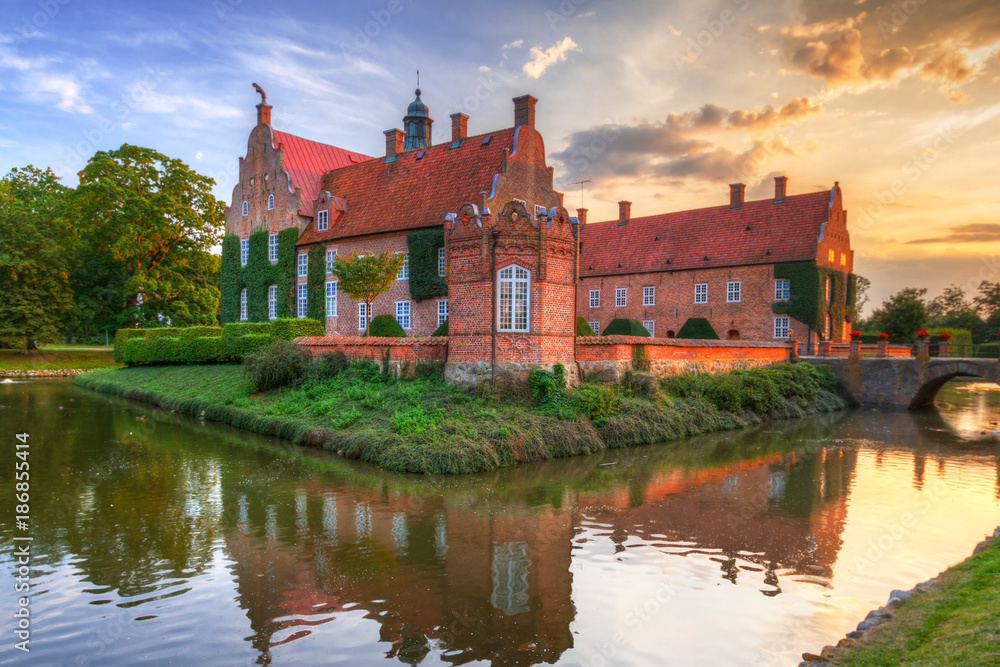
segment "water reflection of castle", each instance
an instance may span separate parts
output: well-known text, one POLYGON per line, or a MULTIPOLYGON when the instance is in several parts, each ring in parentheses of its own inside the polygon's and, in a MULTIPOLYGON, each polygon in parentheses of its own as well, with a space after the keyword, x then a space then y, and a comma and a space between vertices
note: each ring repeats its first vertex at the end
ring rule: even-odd
POLYGON ((839 548, 855 454, 835 448, 821 448, 810 454, 777 454, 735 464, 692 470, 662 469, 646 479, 625 480, 603 493, 579 493, 563 489, 559 501, 533 508, 524 497, 499 499, 486 493, 436 495, 424 500, 383 488, 371 490, 273 484, 252 494, 233 487, 223 491, 227 519, 226 544, 237 577, 240 600, 250 619, 261 664, 270 662, 272 649, 314 631, 348 608, 361 609, 379 624, 384 655, 415 665, 432 649, 454 664, 480 659, 496 665, 526 665, 554 661, 574 644, 570 626, 575 616, 570 565, 573 540, 583 515, 601 506, 614 526, 612 540, 620 545, 629 535, 661 534, 722 555, 722 575, 735 582, 739 570, 726 562, 749 551, 762 566, 815 574, 832 566, 839 548))

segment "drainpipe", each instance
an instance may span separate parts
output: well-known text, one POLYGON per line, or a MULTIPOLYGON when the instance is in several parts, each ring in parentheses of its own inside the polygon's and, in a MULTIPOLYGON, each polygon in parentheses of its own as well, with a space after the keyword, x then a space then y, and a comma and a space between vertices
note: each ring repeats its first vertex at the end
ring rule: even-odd
POLYGON ((492 239, 491 252, 491 308, 491 388, 495 392, 495 373, 496 339, 496 316, 497 310, 496 279, 495 260, 497 243, 500 233, 500 229, 493 229, 491 232, 492 239))

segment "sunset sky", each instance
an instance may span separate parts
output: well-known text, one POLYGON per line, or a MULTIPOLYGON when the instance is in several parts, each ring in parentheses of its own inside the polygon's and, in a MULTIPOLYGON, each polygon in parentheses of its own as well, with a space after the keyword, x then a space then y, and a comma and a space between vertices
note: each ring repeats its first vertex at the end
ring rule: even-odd
POLYGON ((275 128, 371 155, 384 154, 383 130, 398 126, 413 95, 416 68, 439 142, 450 135, 449 113, 465 111, 471 135, 513 125, 512 97, 528 93, 538 97, 537 122, 568 209, 580 205, 579 180, 591 179, 583 193, 591 222, 617 216, 617 200, 631 199, 633 216, 724 204, 731 182, 746 182, 749 198, 771 197, 776 174, 788 174, 790 194, 827 189, 837 180, 843 188, 858 272, 872 279, 874 303, 905 286, 928 287, 932 296, 952 282, 975 288, 981 279, 1000 281, 1000 188, 996 187, 1000 136, 1000 5, 994 0, 808 0, 684 2, 608 2, 597 0, 480 2, 393 0, 346 2, 223 0, 157 2, 61 0, 5 0, 0 27, 0 172, 28 164, 52 167, 70 186, 92 152, 131 143, 155 148, 218 180, 215 194, 228 202, 259 99, 250 84, 256 81, 267 91, 275 128))

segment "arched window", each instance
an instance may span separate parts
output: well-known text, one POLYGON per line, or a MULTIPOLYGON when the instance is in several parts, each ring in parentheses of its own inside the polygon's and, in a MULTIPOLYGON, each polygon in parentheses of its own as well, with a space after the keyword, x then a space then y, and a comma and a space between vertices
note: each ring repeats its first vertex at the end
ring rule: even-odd
POLYGON ((530 325, 530 272, 526 269, 517 265, 510 265, 498 271, 498 331, 529 331, 530 325))
POLYGON ((248 216, 249 206, 247 201, 243 201, 242 206, 242 215, 244 216, 248 216))
POLYGON ((732 329, 728 331, 727 340, 740 340, 740 334, 738 330, 732 329))
POLYGON ((273 210, 274 208, 274 197, 273 193, 268 195, 267 205, 267 209, 269 210, 273 210))

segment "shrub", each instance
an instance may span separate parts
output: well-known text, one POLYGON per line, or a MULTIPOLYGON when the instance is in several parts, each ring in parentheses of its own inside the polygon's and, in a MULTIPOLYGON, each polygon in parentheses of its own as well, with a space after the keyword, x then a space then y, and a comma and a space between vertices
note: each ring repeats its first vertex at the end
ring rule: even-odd
POLYGON ((228 339, 224 341, 228 354, 239 360, 243 360, 249 355, 256 352, 269 344, 275 339, 269 334, 258 334, 254 333, 228 339))
POLYGON ((406 337, 406 332, 394 317, 386 314, 375 316, 371 321, 366 336, 377 337, 406 337))
POLYGON ((448 336, 448 320, 445 320, 442 324, 438 326, 436 330, 432 333, 432 337, 448 336))
POLYGON ((116 333, 114 340, 114 361, 117 363, 129 363, 125 357, 125 347, 127 342, 131 340, 140 339, 144 338, 146 334, 146 329, 129 329, 119 329, 116 333))
POLYGON ((326 352, 312 359, 309 370, 309 375, 311 379, 322 380, 330 379, 337 376, 347 369, 349 363, 344 353, 339 351, 334 352, 326 352))
POLYGON ((247 356, 244 362, 244 374, 258 391, 266 391, 294 383, 303 376, 310 363, 309 354, 297 344, 288 340, 276 339, 266 346, 247 356))
POLYGON ((271 335, 275 338, 281 338, 287 340, 293 340, 301 336, 321 337, 326 335, 325 328, 323 324, 315 320, 304 318, 278 318, 270 322, 271 330, 271 335))
POLYGON ((648 330, 639 322, 633 319, 628 319, 620 318, 612 320, 604 330, 602 335, 606 336, 611 335, 624 335, 650 337, 648 330))
POLYGON ((423 408, 417 407, 407 407, 402 409, 398 409, 394 411, 392 422, 395 432, 401 435, 421 435, 429 430, 436 430, 436 415, 428 414, 423 408))
POLYGON ((172 363, 181 361, 183 355, 186 342, 179 337, 170 337, 160 334, 151 340, 147 337, 148 363, 172 363))
POLYGON ((192 339, 182 341, 182 361, 189 364, 218 363, 228 361, 230 357, 225 344, 221 336, 199 336, 192 339))
POLYGON ((555 364, 552 372, 537 368, 530 371, 528 383, 531 390, 531 394, 536 403, 541 404, 547 403, 556 395, 564 393, 566 388, 565 369, 562 364, 555 364))
POLYGON ((576 320, 576 336, 596 336, 596 334, 591 326, 583 316, 578 316, 576 320))
POLYGON ((706 318, 688 318, 675 336, 679 339, 694 339, 719 340, 719 336, 706 318))
POLYGON ((140 337, 134 337, 126 340, 121 344, 116 343, 114 355, 116 363, 123 363, 129 365, 135 365, 147 363, 148 354, 146 341, 140 337))
POLYGON ((618 385, 610 385, 585 383, 575 392, 575 396, 581 407, 594 421, 596 426, 603 426, 607 419, 620 413, 622 404, 621 390, 618 385))

